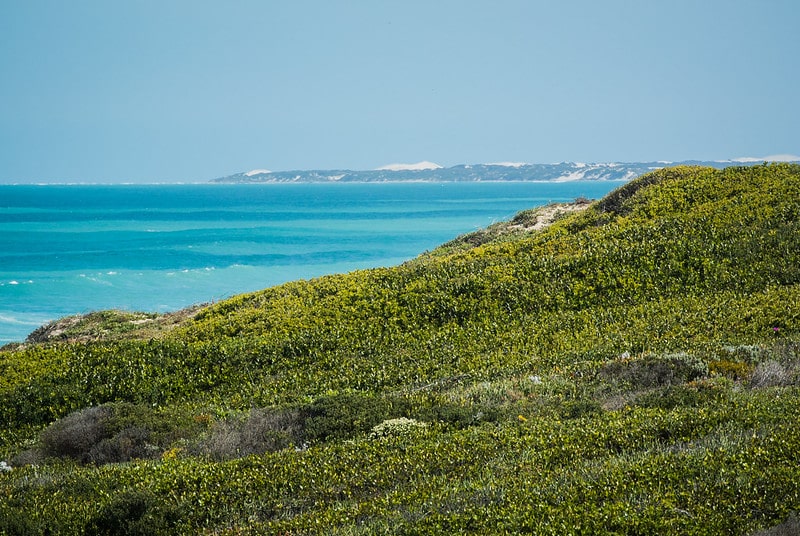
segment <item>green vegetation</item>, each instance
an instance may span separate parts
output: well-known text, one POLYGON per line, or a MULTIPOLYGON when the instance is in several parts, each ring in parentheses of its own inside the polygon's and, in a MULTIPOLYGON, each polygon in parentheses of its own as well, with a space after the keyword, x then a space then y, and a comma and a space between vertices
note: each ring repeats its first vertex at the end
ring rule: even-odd
POLYGON ((543 212, 527 211, 508 223, 460 238, 401 266, 295 282, 237 297, 178 316, 148 332, 140 328, 158 317, 128 318, 98 312, 91 323, 0 351, 0 455, 13 469, 0 468, 0 534, 505 534, 723 534, 784 533, 796 526, 800 500, 800 202, 800 165, 773 164, 743 168, 676 167, 642 176, 581 211, 561 214, 547 228, 533 229, 543 212))
MULTIPOLYGON (((111 310, 93 312, 85 315, 78 315, 62 318, 40 327, 32 332, 27 338, 27 342, 39 343, 44 342, 75 340, 85 341, 101 339, 107 340, 112 339, 148 338, 157 336, 170 329, 198 311, 201 306, 195 306, 179 311, 166 314, 142 313, 111 310)), ((9 344, 7 349, 15 348, 19 345, 9 344)))

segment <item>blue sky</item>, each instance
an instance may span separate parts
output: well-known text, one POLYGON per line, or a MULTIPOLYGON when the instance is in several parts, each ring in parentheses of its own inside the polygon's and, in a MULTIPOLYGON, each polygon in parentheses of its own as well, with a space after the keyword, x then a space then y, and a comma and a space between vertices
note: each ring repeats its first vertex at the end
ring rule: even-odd
POLYGON ((441 165, 513 161, 534 163, 722 159, 800 153, 800 2, 793 0, 549 1, 527 0, 355 0, 349 1, 71 0, 0 0, 0 182, 136 182, 201 181, 251 169, 370 169, 397 162, 433 161, 441 165))

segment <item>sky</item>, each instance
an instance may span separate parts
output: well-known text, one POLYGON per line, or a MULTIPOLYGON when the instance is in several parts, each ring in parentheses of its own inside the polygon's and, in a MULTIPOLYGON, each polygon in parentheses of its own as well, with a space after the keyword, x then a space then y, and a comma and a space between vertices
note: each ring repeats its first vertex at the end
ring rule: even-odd
POLYGON ((55 182, 199 182, 248 170, 372 169, 391 164, 430 161, 444 166, 496 162, 613 162, 711 160, 800 154, 800 3, 796 0, 387 0, 127 0, 0 0, 0 183, 55 182))

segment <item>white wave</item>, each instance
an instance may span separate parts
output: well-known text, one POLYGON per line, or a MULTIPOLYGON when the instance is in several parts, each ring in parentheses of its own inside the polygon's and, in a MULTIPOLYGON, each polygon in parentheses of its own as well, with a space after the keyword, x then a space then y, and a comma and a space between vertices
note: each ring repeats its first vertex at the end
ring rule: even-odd
POLYGON ((80 273, 78 276, 80 278, 91 283, 108 287, 113 287, 115 284, 107 279, 108 276, 119 275, 119 273, 111 271, 109 272, 97 272, 93 274, 80 273))
POLYGON ((42 324, 42 320, 38 319, 33 319, 25 320, 12 316, 8 316, 0 313, 0 323, 18 325, 37 326, 42 324))
POLYGON ((409 171, 426 170, 441 169, 443 166, 437 164, 429 161, 423 161, 413 164, 408 164, 396 163, 376 168, 377 171, 409 171))

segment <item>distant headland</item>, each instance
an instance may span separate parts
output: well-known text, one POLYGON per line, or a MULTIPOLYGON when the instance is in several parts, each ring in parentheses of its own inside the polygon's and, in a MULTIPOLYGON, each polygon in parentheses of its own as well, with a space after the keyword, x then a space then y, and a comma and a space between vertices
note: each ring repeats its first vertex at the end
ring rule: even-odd
POLYGON ((763 159, 746 158, 724 161, 709 161, 598 163, 567 162, 546 164, 511 162, 480 164, 464 164, 446 167, 427 161, 414 164, 392 164, 372 170, 306 170, 274 171, 258 169, 213 179, 213 183, 323 183, 346 182, 489 182, 512 181, 544 181, 555 182, 578 181, 626 181, 657 169, 675 165, 699 165, 721 168, 732 166, 744 166, 762 163, 763 159))

